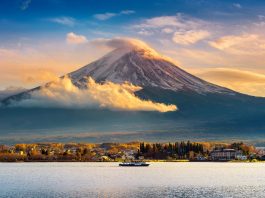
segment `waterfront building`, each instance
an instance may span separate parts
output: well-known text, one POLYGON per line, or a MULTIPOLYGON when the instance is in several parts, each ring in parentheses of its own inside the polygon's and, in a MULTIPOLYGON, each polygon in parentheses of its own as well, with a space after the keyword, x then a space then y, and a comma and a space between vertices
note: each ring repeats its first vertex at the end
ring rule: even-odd
POLYGON ((221 149, 213 150, 210 154, 211 161, 212 160, 224 161, 227 160, 233 160, 237 158, 238 155, 239 157, 241 152, 237 151, 234 149, 222 149, 224 148, 221 149))

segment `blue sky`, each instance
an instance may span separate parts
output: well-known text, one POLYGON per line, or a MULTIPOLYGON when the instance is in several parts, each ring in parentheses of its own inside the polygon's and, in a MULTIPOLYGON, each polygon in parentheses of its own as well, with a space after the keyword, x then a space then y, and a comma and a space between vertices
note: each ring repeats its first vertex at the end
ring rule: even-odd
MULTIPOLYGON (((256 20, 258 15, 264 14, 265 6, 264 1, 250 0, 230 1, 232 0, 144 0, 146 1, 138 0, 80 0, 76 1, 66 0, 2 0, 0 8, 1 36, 2 41, 8 38, 12 39, 21 36, 30 36, 38 38, 47 34, 55 36, 68 31, 77 31, 88 34, 94 29, 100 31, 106 31, 117 34, 125 33, 123 27, 129 24, 139 22, 139 20, 158 16, 169 16, 181 13, 189 16, 211 21, 219 21, 230 24, 233 23, 241 23, 250 20, 256 20), (73 20, 74 25, 64 25, 57 23, 51 23, 51 19, 63 17, 73 20), (93 15, 111 13, 116 15, 106 20, 97 20, 93 15), (124 10, 132 10, 135 14, 129 14, 117 15, 124 10)), ((87 36, 95 37, 96 35, 92 34, 87 36)))
POLYGON ((47 81, 54 77, 74 70, 100 57, 111 49, 99 48, 91 44, 94 40, 111 39, 117 37, 128 37, 140 39, 152 46, 159 52, 172 58, 178 65, 192 73, 212 82, 254 95, 265 95, 265 80, 265 2, 261 0, 142 0, 80 0, 76 1, 70 0, 2 0, 0 6, 0 72, 5 75, 0 80, 0 90, 12 85, 16 86, 31 87, 47 81))

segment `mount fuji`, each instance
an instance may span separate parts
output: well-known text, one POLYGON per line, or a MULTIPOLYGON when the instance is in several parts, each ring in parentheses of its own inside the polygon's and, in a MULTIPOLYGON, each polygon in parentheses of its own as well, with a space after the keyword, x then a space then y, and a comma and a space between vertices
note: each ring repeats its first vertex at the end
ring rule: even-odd
MULTIPOLYGON (((144 90, 149 89, 160 89, 164 91, 169 91, 177 93, 181 92, 185 92, 203 95, 208 94, 237 95, 237 93, 229 89, 212 84, 194 76, 183 70, 177 66, 168 58, 159 54, 153 49, 143 43, 132 43, 118 48, 112 51, 98 60, 91 63, 75 71, 68 74, 67 75, 71 80, 74 85, 80 89, 86 89, 89 77, 93 78, 96 82, 100 83, 111 82, 120 84, 128 82, 134 85, 142 87, 144 90)), ((39 90, 42 87, 36 87, 34 89, 9 97, 2 101, 2 103, 7 105, 15 101, 18 101, 29 98, 31 93, 39 90)), ((49 87, 50 83, 48 83, 43 87, 49 87)))
POLYGON ((186 72, 178 67, 173 63, 162 56, 156 53, 153 49, 145 47, 133 46, 131 47, 125 47, 116 49, 98 60, 81 68, 80 69, 69 74, 70 77, 76 86, 83 88, 87 77, 91 77, 98 82, 110 81, 116 83, 130 82, 131 83, 143 87, 154 87, 168 90, 177 91, 184 90, 199 93, 220 93, 233 94, 233 92, 225 88, 220 87, 202 80, 186 72))
MULTIPOLYGON (((168 140, 172 138, 189 139, 192 137, 202 140, 207 140, 211 138, 214 140, 231 137, 239 139, 246 137, 251 139, 249 136, 261 138, 265 131, 265 99, 246 95, 237 92, 205 81, 185 71, 179 67, 171 60, 159 54, 147 45, 140 43, 120 46, 101 58, 67 75, 78 89, 85 90, 87 87, 89 77, 93 78, 97 83, 103 84, 109 82, 120 84, 127 82, 143 88, 135 93, 139 98, 156 102, 168 104, 176 104, 178 107, 178 111, 165 113, 151 112, 147 112, 113 111, 105 109, 81 109, 47 108, 8 108, 15 102, 30 99, 32 93, 39 91, 41 87, 37 87, 33 89, 14 95, 2 100, 2 107, 0 111, 1 116, 0 121, 0 131, 8 131, 11 133, 22 130, 33 131, 32 133, 44 131, 49 134, 49 140, 57 141, 59 136, 64 141, 72 140, 75 141, 79 139, 73 132, 101 132, 100 138, 89 135, 85 136, 88 140, 99 141, 105 138, 109 139, 111 137, 121 140, 141 139, 154 140, 168 140), (56 129, 58 136, 51 136, 50 133, 56 129), (120 132, 114 136, 113 132, 120 132), (61 134, 68 134, 62 138, 61 134), (109 135, 101 135, 106 133, 109 135)), ((50 83, 46 83, 45 87, 49 87, 50 83)))

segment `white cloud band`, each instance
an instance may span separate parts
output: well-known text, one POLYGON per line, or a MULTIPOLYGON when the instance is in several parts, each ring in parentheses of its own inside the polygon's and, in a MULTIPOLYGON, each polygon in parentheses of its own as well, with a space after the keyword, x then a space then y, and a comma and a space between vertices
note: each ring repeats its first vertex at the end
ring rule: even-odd
POLYGON ((19 106, 30 107, 34 106, 41 107, 52 107, 81 108, 105 108, 113 110, 130 111, 157 111, 161 112, 176 111, 177 109, 176 105, 168 105, 161 103, 156 103, 149 100, 143 100, 134 95, 135 92, 141 90, 141 87, 135 86, 131 84, 126 83, 122 84, 116 84, 109 82, 102 84, 97 84, 92 78, 88 78, 87 89, 80 89, 74 85, 68 77, 64 77, 47 85, 43 87, 38 91, 31 92, 31 98, 23 100, 17 103, 12 104, 15 106, 19 106))

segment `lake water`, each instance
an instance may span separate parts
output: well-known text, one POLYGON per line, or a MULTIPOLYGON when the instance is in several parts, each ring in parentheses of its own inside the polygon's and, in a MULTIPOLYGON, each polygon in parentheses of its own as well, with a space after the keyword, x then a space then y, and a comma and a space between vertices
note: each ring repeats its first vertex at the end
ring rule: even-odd
POLYGON ((148 167, 119 167, 117 163, 0 163, 0 197, 80 197, 178 197, 212 197, 216 198, 221 197, 265 197, 265 163, 153 163, 148 167))

